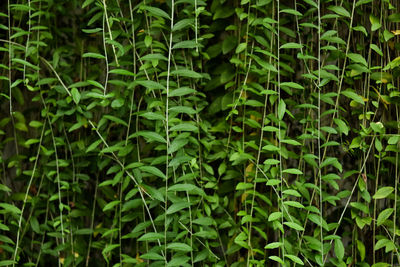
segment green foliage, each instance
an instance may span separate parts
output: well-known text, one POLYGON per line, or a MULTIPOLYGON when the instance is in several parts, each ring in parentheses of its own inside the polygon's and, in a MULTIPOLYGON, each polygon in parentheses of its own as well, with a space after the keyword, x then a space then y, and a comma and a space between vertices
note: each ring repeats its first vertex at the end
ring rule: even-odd
POLYGON ((270 266, 397 266, 400 262, 397 216, 399 165, 400 46, 398 42, 400 15, 397 1, 360 0, 356 1, 199 0, 139 1, 99 0, 71 1, 25 0, 1 2, 0 19, 0 164, 0 230, 0 266, 270 266))

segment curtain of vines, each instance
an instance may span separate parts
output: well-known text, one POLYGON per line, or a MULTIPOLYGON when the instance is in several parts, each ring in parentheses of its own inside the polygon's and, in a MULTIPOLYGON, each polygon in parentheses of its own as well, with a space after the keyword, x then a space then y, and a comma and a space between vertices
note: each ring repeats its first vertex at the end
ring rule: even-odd
POLYGON ((143 1, 97 0, 2 0, 0 7, 0 266, 340 266, 394 266, 400 264, 398 215, 399 147, 400 6, 397 1, 383 0, 147 0, 143 1))

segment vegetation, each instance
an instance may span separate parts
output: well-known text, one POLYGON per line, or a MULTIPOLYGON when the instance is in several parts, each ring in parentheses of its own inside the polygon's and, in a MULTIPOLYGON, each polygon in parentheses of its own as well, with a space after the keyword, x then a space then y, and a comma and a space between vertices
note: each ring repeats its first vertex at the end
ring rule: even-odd
POLYGON ((398 199, 400 136, 400 75, 399 38, 400 6, 397 1, 379 0, 167 0, 126 1, 114 0, 57 1, 51 0, 9 0, 0 2, 0 230, 0 266, 341 266, 386 267, 400 264, 398 199))

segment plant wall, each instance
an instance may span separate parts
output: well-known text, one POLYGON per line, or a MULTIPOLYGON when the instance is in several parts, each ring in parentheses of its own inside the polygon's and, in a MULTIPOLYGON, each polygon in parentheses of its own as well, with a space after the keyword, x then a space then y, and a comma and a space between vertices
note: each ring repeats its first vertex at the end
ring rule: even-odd
POLYGON ((379 0, 208 0, 84 0, 4 0, 0 4, 0 266, 342 266, 384 267, 400 265, 398 212, 399 154, 400 7, 397 1, 379 0))

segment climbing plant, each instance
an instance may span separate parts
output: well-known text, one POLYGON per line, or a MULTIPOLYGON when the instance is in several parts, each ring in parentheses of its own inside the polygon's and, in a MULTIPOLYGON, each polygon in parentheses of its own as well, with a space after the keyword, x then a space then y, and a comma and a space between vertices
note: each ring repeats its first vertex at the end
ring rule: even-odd
POLYGON ((0 266, 316 266, 395 266, 400 264, 398 212, 400 72, 399 39, 400 6, 397 1, 383 0, 240 0, 160 0, 150 1, 88 0, 82 1, 24 0, 0 2, 0 215, 0 266))

